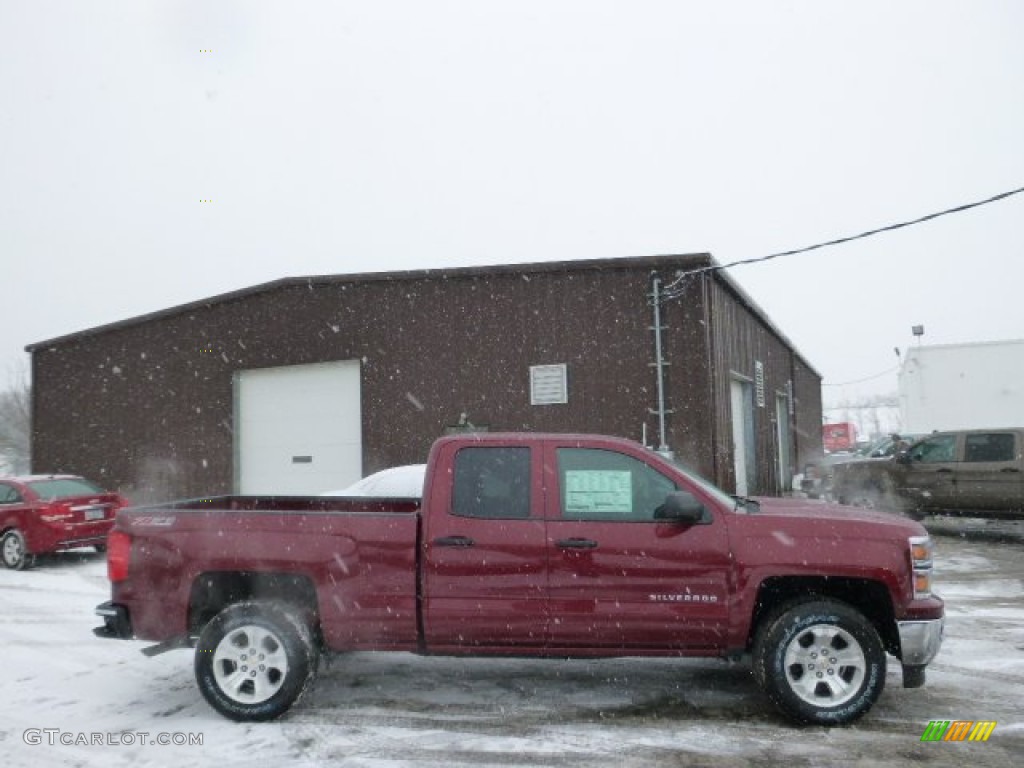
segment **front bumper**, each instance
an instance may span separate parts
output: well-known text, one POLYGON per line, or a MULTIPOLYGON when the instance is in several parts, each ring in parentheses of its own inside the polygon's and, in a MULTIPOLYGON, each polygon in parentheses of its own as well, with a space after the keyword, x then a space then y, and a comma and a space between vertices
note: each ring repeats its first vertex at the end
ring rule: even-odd
POLYGON ((104 625, 93 629, 94 634, 98 637, 112 639, 132 639, 134 635, 127 607, 116 604, 111 601, 106 601, 96 607, 95 613, 104 619, 104 625))
POLYGON ((944 618, 928 620, 897 621, 901 647, 901 661, 904 666, 925 666, 933 660, 939 651, 943 637, 944 627, 944 618))

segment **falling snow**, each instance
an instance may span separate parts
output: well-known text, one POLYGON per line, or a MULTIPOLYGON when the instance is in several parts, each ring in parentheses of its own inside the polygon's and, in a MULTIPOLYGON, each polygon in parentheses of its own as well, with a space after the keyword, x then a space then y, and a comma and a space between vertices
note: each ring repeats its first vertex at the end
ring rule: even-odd
MULTIPOLYGON (((0 571, 0 608, 9 619, 0 625, 0 643, 5 650, 4 715, 0 729, 7 764, 53 768, 69 765, 137 768, 185 765, 227 767, 249 765, 255 753, 266 765, 337 765, 370 768, 454 766, 585 766, 589 768, 696 765, 717 768, 787 764, 795 766, 865 765, 893 768, 912 762, 959 768, 968 763, 994 768, 1014 767, 1024 747, 1024 676, 1021 542, 995 543, 944 536, 936 538, 937 590, 947 599, 947 637, 922 689, 902 689, 897 662, 890 660, 886 689, 872 711, 854 726, 834 729, 796 728, 781 720, 755 686, 746 664, 684 659, 557 660, 429 658, 400 653, 355 653, 325 663, 314 686, 283 720, 257 725, 232 723, 213 713, 195 688, 191 652, 176 651, 148 659, 139 653, 146 643, 95 639, 93 607, 110 596, 103 560, 96 555, 72 553, 44 559, 36 569, 23 572, 0 571), (33 746, 25 743, 26 728, 77 732, 202 733, 204 746, 33 746), (923 729, 934 718, 997 721, 994 733, 986 745, 967 745, 921 744, 923 729)), ((335 557, 338 577, 349 569, 346 561, 335 557)))

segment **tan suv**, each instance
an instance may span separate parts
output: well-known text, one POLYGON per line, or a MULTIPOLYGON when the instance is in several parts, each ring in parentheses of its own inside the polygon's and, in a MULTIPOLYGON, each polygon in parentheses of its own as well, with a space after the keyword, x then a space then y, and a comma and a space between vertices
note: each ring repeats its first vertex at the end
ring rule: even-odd
POLYGON ((937 432, 915 442, 906 450, 889 459, 846 462, 833 468, 832 497, 841 503, 873 507, 903 513, 918 520, 929 514, 949 514, 975 517, 1024 518, 1024 428, 937 432))

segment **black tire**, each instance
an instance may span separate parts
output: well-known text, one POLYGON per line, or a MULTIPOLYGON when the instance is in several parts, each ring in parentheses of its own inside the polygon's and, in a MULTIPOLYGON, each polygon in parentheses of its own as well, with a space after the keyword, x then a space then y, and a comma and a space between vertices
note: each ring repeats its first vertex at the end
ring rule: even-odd
POLYGON ((0 539, 0 558, 6 568, 13 570, 23 570, 31 567, 34 562, 34 557, 28 552, 24 535, 17 529, 9 529, 0 539))
POLYGON ((220 612, 202 629, 196 649, 195 676, 201 693, 212 707, 227 718, 238 721, 263 721, 275 719, 284 713, 300 698, 314 678, 319 655, 308 623, 286 603, 249 601, 231 605, 220 612))
POLYGON ((828 599, 820 599, 790 605, 767 619, 761 627, 754 644, 752 661, 755 677, 770 700, 786 715, 797 722, 821 725, 841 725, 855 721, 869 711, 884 688, 886 672, 886 655, 874 625, 859 612, 847 604, 828 599))

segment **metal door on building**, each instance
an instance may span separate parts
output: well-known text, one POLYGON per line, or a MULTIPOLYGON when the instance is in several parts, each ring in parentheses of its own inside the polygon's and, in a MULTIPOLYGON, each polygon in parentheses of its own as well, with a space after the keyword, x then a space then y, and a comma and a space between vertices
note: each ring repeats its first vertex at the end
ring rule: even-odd
POLYGON ((358 360, 238 371, 235 377, 235 489, 240 494, 312 494, 343 488, 362 477, 362 441, 360 367, 358 360))
POLYGON ((779 492, 784 493, 791 489, 791 473, 792 469, 790 465, 791 445, 790 402, 788 396, 781 394, 776 394, 776 434, 777 476, 779 492))
POLYGON ((745 496, 753 490, 756 484, 756 462, 754 432, 753 387, 749 381, 735 378, 731 381, 731 388, 733 455, 735 478, 735 494, 745 496))

